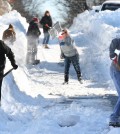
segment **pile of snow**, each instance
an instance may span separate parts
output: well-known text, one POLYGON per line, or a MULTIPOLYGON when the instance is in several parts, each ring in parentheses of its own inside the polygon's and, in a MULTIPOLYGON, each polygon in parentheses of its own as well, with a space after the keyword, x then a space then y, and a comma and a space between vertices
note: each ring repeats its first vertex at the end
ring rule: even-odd
POLYGON ((80 56, 81 60, 81 64, 83 72, 83 76, 85 75, 87 79, 92 79, 90 80, 96 81, 102 83, 109 83, 110 78, 111 80, 109 73, 109 67, 111 62, 109 56, 109 47, 112 39, 120 36, 120 25, 119 20, 120 14, 120 10, 118 10, 114 12, 110 11, 108 11, 96 13, 93 11, 90 12, 86 11, 83 13, 78 15, 74 20, 74 22, 71 28, 72 33, 75 34, 75 39, 77 43, 78 46, 82 48, 82 55, 80 56))
POLYGON ((76 115, 63 115, 59 117, 58 120, 58 124, 62 127, 70 127, 75 125, 80 121, 80 117, 76 115))

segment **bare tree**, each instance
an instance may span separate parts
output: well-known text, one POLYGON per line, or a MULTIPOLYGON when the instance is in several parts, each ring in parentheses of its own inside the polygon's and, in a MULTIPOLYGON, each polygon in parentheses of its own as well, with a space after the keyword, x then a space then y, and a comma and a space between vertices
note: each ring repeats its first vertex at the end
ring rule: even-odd
MULTIPOLYGON (((86 0, 64 0, 60 1, 62 0, 57 0, 57 3, 62 5, 66 13, 64 16, 64 20, 66 20, 66 24, 68 28, 73 22, 74 17, 78 16, 76 15, 80 13, 81 13, 87 9, 88 9, 88 7, 86 3, 86 0)), ((61 8, 60 10, 62 10, 61 8)))
POLYGON ((24 6, 24 10, 27 12, 29 12, 29 15, 32 16, 36 16, 40 18, 41 14, 40 9, 41 6, 44 2, 44 0, 37 1, 33 0, 24 0, 26 1, 23 0, 22 2, 24 6))
POLYGON ((28 22, 30 21, 33 16, 38 16, 39 18, 40 13, 39 8, 43 2, 44 0, 37 1, 33 0, 12 0, 14 1, 10 2, 13 8, 14 9, 18 11, 22 16, 26 18, 28 22))
POLYGON ((8 2, 4 0, 5 1, 1 0, 0 1, 0 15, 4 15, 3 14, 8 12, 12 9, 11 8, 8 2))

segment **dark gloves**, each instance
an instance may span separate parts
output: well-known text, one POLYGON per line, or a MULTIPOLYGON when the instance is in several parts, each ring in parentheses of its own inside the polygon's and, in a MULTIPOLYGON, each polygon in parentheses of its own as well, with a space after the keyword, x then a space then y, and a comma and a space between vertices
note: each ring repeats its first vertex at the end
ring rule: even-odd
POLYGON ((63 40, 64 39, 62 35, 61 34, 58 38, 59 40, 63 40))
POLYGON ((14 64, 12 65, 15 70, 18 68, 18 65, 14 64))
POLYGON ((49 27, 48 24, 45 24, 46 27, 49 27))

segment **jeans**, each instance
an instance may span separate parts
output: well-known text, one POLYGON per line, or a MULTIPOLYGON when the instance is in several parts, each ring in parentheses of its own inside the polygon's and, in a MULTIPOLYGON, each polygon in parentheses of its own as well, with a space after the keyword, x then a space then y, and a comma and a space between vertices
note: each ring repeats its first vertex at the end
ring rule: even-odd
POLYGON ((68 57, 65 56, 65 68, 64 73, 65 77, 64 75, 65 79, 65 82, 68 82, 69 78, 69 74, 70 64, 72 63, 77 74, 78 79, 78 81, 81 76, 81 72, 79 64, 79 55, 74 55, 76 56, 68 57))
POLYGON ((43 44, 48 44, 50 36, 51 35, 47 32, 45 32, 44 35, 43 44))
POLYGON ((110 118, 111 118, 112 121, 117 121, 120 116, 120 71, 117 70, 114 65, 111 65, 110 70, 110 74, 113 81, 118 94, 118 99, 113 111, 113 113, 112 113, 110 118))
MULTIPOLYGON (((2 81, 4 79, 1 79, 0 82, 0 102, 1 100, 1 93, 2 81)), ((3 75, 3 71, 0 72, 0 77, 4 76, 3 75)))

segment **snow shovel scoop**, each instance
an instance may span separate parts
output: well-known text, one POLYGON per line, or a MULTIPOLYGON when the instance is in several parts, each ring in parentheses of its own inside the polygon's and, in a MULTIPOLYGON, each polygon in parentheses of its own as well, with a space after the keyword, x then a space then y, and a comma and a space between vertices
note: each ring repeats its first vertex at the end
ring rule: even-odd
POLYGON ((7 72, 4 74, 2 74, 4 75, 0 77, 0 81, 2 79, 11 72, 14 68, 11 69, 7 72))

